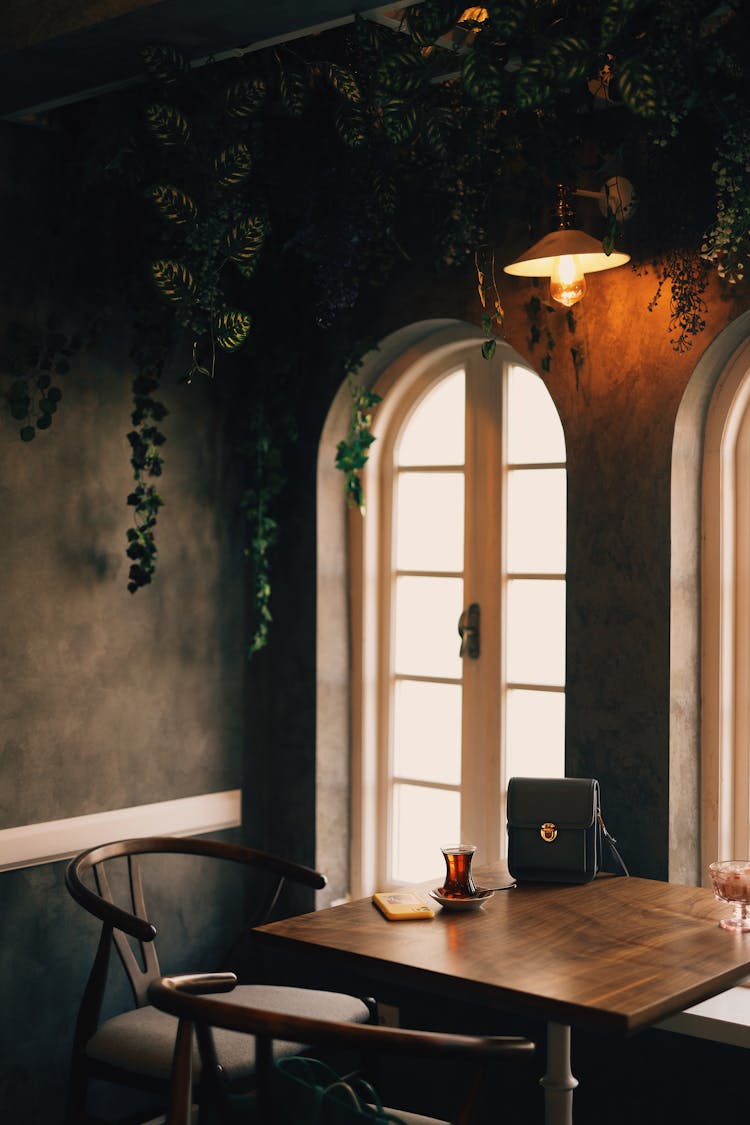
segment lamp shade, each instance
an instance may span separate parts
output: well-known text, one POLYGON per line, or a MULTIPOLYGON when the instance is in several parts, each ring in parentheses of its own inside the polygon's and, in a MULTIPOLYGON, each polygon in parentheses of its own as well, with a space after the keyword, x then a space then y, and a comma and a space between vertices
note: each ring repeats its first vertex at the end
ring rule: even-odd
POLYGON ((622 252, 613 252, 608 255, 603 252, 601 243, 581 230, 573 229, 558 229, 547 235, 514 261, 503 268, 505 272, 513 276, 532 277, 552 276, 557 261, 563 257, 575 257, 584 273, 597 272, 617 267, 630 261, 630 256, 622 252))

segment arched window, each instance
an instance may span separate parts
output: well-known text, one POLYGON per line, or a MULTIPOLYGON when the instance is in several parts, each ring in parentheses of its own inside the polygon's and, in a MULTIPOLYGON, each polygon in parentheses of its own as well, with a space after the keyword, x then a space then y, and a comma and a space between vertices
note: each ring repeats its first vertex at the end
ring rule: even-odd
POLYGON ((442 322, 427 327, 417 345, 385 349, 368 381, 384 397, 373 422, 376 439, 365 475, 366 518, 355 515, 349 525, 352 644, 352 888, 355 893, 440 872, 439 847, 460 839, 477 843, 480 862, 502 855, 505 845, 505 792, 509 775, 563 775, 564 767, 566 469, 564 440, 559 417, 544 382, 503 342, 490 363, 481 357, 481 337, 469 326, 442 322), (479 656, 459 655, 458 617, 479 606, 479 656))
POLYGON ((707 858, 727 858, 747 855, 750 848, 750 344, 737 352, 719 380, 707 415, 703 470, 703 507, 702 658, 703 680, 702 741, 702 836, 707 858))
POLYGON ((670 721, 669 880, 694 884, 707 881, 707 865, 714 859, 746 854, 750 838, 750 734, 750 646, 748 592, 750 564, 750 313, 744 313, 718 335, 699 360, 682 398, 675 425, 672 458, 671 507, 670 721))

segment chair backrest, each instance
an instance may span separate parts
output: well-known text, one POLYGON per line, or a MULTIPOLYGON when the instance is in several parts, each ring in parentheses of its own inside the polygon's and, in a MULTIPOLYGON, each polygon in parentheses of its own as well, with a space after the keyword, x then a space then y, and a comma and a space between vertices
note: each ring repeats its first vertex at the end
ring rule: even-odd
POLYGON ((255 1035, 256 1041, 256 1067, 260 1122, 272 1121, 271 1097, 272 1045, 273 1040, 307 1044, 313 1047, 347 1048, 368 1055, 391 1054, 483 1063, 511 1056, 527 1056, 535 1051, 535 1044, 523 1037, 482 1037, 412 1030, 364 1024, 349 1024, 286 1014, 227 1003, 209 994, 232 991, 237 981, 233 972, 163 977, 151 983, 148 992, 152 1005, 178 1017, 179 1025, 174 1060, 169 1111, 165 1125, 187 1125, 190 1119, 192 1034, 193 1025, 197 1025, 204 1073, 207 1067, 217 1069, 217 1087, 220 1079, 210 1028, 217 1027, 255 1035))
POLYGON ((257 850, 203 838, 185 837, 143 837, 112 842, 89 849, 72 860, 66 870, 65 880, 67 889, 76 902, 103 923, 97 953, 86 988, 81 1013, 84 1034, 93 1034, 97 1024, 105 988, 111 948, 114 943, 132 988, 136 1006, 148 1003, 147 991, 149 984, 161 975, 154 940, 157 935, 157 925, 147 915, 139 857, 148 854, 172 853, 213 858, 237 863, 267 876, 248 924, 254 926, 268 920, 287 880, 315 890, 326 886, 325 876, 312 869, 257 850), (125 857, 127 873, 126 909, 115 901, 107 871, 108 863, 125 857), (136 956, 129 939, 134 939, 140 957, 136 956))

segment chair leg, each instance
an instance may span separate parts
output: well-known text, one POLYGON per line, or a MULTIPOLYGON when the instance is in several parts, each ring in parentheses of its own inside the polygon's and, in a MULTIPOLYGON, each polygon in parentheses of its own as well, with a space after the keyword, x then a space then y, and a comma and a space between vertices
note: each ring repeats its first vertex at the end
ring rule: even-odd
POLYGON ((88 1077, 85 1066, 79 1059, 75 1058, 71 1064, 64 1121, 64 1125, 86 1125, 88 1119, 86 1113, 86 1105, 88 1085, 88 1077))
POLYGON ((190 1125, 192 1110, 192 1050, 193 1030, 192 1023, 186 1019, 180 1019, 175 1044, 170 1089, 169 1108, 165 1125, 190 1125))

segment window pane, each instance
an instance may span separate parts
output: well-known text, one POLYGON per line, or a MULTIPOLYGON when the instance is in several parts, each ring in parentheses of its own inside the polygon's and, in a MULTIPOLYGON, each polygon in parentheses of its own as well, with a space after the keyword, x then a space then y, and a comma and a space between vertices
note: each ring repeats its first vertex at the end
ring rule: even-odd
POLYGON ((463 580, 458 578, 433 578, 405 576, 396 579, 395 640, 395 673, 429 676, 461 678, 460 643, 457 627, 462 607, 463 580))
POLYGON ((565 698, 564 693, 510 689, 508 695, 507 728, 508 776, 549 777, 562 777, 565 771, 564 750, 565 698))
POLYGON ((465 376, 463 371, 458 371, 443 379, 426 394, 409 417, 402 431, 398 445, 396 459, 397 465, 463 465, 464 459, 465 376))
POLYGON ((459 685, 440 684, 408 681, 401 681, 396 683, 394 706, 394 774, 403 777, 447 784, 459 784, 461 777, 461 690, 459 685))
POLYGON ((463 571, 464 491, 463 473, 400 473, 397 483, 396 506, 395 559, 396 570, 463 571))
POLYGON ((392 852, 392 877, 399 881, 418 882, 435 876, 436 884, 441 886, 446 866, 440 849, 459 839, 460 825, 460 802, 458 793, 442 790, 398 784, 394 785, 392 852))
POLYGON ((523 683, 535 683, 563 686, 565 674, 565 583, 561 580, 534 580, 514 579, 509 581, 507 610, 508 614, 507 638, 508 680, 523 683))
POLYGON ((566 462, 565 444, 561 422, 553 401, 542 379, 534 373, 522 367, 511 367, 508 373, 508 460, 512 463, 566 462))
POLYGON ((508 555, 508 569, 512 572, 531 572, 564 573, 566 561, 566 471, 562 469, 512 470, 508 475, 508 555))

